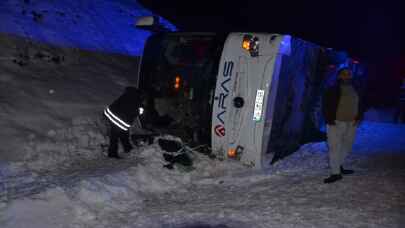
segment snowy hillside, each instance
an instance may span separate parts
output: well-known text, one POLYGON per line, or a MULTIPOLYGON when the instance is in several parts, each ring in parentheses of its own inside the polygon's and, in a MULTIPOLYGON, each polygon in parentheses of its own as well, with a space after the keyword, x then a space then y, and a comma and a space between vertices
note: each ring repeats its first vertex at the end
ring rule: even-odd
POLYGON ((0 135, 2 145, 0 149, 0 160, 37 160, 43 162, 58 160, 63 163, 64 156, 71 156, 79 148, 89 150, 101 151, 100 145, 95 145, 95 141, 99 142, 104 137, 100 134, 102 129, 97 129, 97 123, 104 107, 121 93, 124 87, 135 83, 136 79, 138 62, 137 58, 118 55, 89 52, 68 48, 60 48, 33 42, 26 46, 26 40, 7 35, 0 35, 0 124, 2 128, 0 135))
MULTIPOLYGON (((51 1, 49 0, 2 0, 0 3, 0 32, 27 38, 28 42, 32 40, 51 44, 62 47, 69 47, 88 50, 111 53, 119 53, 127 55, 141 55, 145 41, 150 32, 143 31, 134 27, 134 22, 141 16, 151 16, 153 13, 146 9, 134 0, 122 0, 118 1, 110 0, 82 0, 78 1, 64 0, 51 1)), ((175 27, 167 21, 161 18, 162 23, 168 28, 173 30, 175 27)))
MULTIPOLYGON (((64 156, 69 156, 77 150, 70 145, 60 144, 60 141, 75 141, 74 145, 93 150, 100 150, 99 145, 96 149, 93 141, 102 137, 96 121, 100 120, 93 117, 99 115, 102 108, 120 94, 124 86, 133 85, 136 81, 138 57, 142 54, 144 43, 150 33, 133 27, 135 20, 141 16, 153 15, 134 0, 115 1, 111 0, 101 1, 96 0, 82 1, 61 0, 57 1, 31 0, 6 0, 0 2, 0 102, 1 117, 0 122, 3 129, 0 133, 0 138, 3 144, 0 150, 0 160, 36 160, 53 165, 64 162, 64 157, 53 155, 55 150, 63 150, 64 156), (77 126, 86 123, 86 130, 77 126), (73 136, 79 131, 82 137, 73 136), (33 142, 42 141, 34 147, 33 142)), ((174 31, 174 26, 160 17, 163 24, 174 31)))

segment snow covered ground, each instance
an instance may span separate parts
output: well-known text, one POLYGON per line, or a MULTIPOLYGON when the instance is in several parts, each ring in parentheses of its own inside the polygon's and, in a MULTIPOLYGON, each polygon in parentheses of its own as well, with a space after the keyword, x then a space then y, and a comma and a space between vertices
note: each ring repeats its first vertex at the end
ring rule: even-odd
POLYGON ((327 176, 327 156, 325 143, 305 144, 298 152, 274 165, 271 169, 262 172, 254 171, 229 161, 212 160, 204 155, 194 154, 196 163, 193 171, 185 172, 178 168, 171 170, 163 168, 162 151, 156 143, 138 148, 121 161, 111 160, 99 155, 80 163, 44 171, 29 170, 17 163, 3 163, 0 168, 1 186, 0 221, 1 227, 135 227, 171 227, 175 228, 230 227, 403 227, 405 210, 405 139, 405 126, 371 123, 364 123, 359 130, 358 138, 352 154, 347 161, 347 166, 356 169, 355 175, 344 177, 343 181, 328 185, 323 184, 321 179, 327 176))
POLYGON ((49 46, 42 43, 30 42, 22 38, 1 34, 0 42, 0 228, 26 227, 39 228, 67 227, 80 228, 90 227, 101 228, 121 227, 136 228, 204 228, 287 227, 405 227, 405 126, 389 124, 366 122, 360 127, 354 151, 347 161, 347 166, 355 169, 356 173, 334 184, 326 185, 322 183, 323 178, 328 177, 326 144, 322 143, 304 145, 299 151, 264 171, 253 171, 235 162, 214 160, 202 154, 193 153, 195 164, 193 170, 186 170, 179 166, 172 170, 165 169, 161 150, 157 143, 142 146, 125 155, 125 159, 119 161, 107 159, 104 154, 106 141, 104 124, 101 114, 103 107, 117 97, 125 86, 135 84, 138 59, 133 57, 49 46))

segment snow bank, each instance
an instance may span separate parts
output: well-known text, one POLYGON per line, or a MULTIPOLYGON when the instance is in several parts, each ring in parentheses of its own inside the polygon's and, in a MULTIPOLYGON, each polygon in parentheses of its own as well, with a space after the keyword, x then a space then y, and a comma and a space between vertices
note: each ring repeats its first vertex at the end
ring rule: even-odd
POLYGON ((136 81, 138 58, 87 52, 74 49, 60 48, 33 42, 26 46, 25 40, 7 35, 0 35, 0 67, 2 71, 0 75, 0 123, 2 127, 0 134, 2 145, 0 149, 0 160, 28 160, 32 166, 41 166, 35 164, 34 160, 42 162, 47 166, 57 165, 76 154, 86 157, 94 157, 102 152, 101 145, 105 142, 102 119, 102 111, 104 107, 115 99, 123 90, 125 86, 134 85, 136 81), (44 58, 48 54, 51 58, 44 58), (57 57, 58 61, 53 61, 57 57))
POLYGON ((103 156, 104 147, 108 142, 107 133, 104 121, 102 120, 100 115, 98 119, 93 119, 89 117, 84 118, 80 117, 73 119, 72 123, 65 128, 57 129, 52 129, 46 132, 46 138, 41 140, 34 133, 29 135, 24 149, 25 153, 24 161, 29 168, 37 170, 47 168, 52 168, 59 165, 67 166, 68 167, 80 160, 88 160, 103 156))
MULTIPOLYGON (((146 9, 134 0, 132 1, 122 0, 118 1, 112 0, 99 1, 97 0, 75 1, 65 0, 51 1, 29 0, 9 0, 0 2, 0 32, 16 35, 28 39, 64 47, 77 48, 88 50, 137 56, 141 55, 146 38, 149 36, 149 32, 138 29, 134 27, 134 23, 139 17, 153 15, 153 13, 146 9)), ((175 30, 175 27, 170 23, 162 18, 159 19, 171 30, 175 30)))
POLYGON ((24 199, 15 201, 11 204, 3 206, 3 212, 1 206, 0 207, 1 214, 0 215, 0 224, 5 228, 10 228, 36 227, 50 228, 57 227, 69 227, 68 224, 70 224, 74 218, 72 211, 72 204, 69 198, 64 194, 62 189, 56 188, 48 191, 33 199, 24 199))
MULTIPOLYGON (((177 165, 172 171, 162 167, 166 163, 163 158, 163 152, 155 142, 154 144, 136 149, 129 154, 124 154, 125 159, 119 161, 106 158, 93 158, 93 161, 87 160, 87 164, 71 164, 70 167, 65 166, 54 169, 50 172, 33 172, 25 169, 25 165, 18 166, 15 162, 2 166, 0 176, 5 182, 9 191, 3 198, 7 204, 0 204, 0 223, 6 227, 24 227, 27 223, 34 227, 109 227, 116 222, 121 227, 126 227, 121 220, 127 219, 129 215, 137 221, 137 226, 128 224, 128 227, 153 227, 154 221, 143 213, 144 208, 150 203, 151 198, 165 196, 170 197, 171 192, 186 195, 190 194, 190 187, 200 184, 218 184, 218 177, 229 178, 234 178, 231 171, 236 169, 240 172, 248 169, 240 165, 233 164, 223 161, 213 160, 207 156, 199 153, 192 153, 195 164, 194 169, 187 172, 177 165), (44 221, 36 219, 45 217, 44 221), (35 210, 38 206, 41 210, 35 210), (42 181, 42 185, 37 183, 42 181)), ((169 135, 164 138, 174 138, 169 135)))

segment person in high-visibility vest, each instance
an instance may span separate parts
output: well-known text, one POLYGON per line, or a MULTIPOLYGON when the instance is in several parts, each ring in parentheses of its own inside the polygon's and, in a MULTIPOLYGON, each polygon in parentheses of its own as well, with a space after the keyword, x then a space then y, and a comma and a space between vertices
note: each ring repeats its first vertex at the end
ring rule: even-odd
POLYGON ((124 93, 110 105, 104 109, 104 114, 110 122, 110 139, 108 151, 108 157, 113 158, 119 159, 121 158, 118 153, 118 144, 120 141, 124 149, 124 152, 129 153, 133 148, 129 140, 129 129, 136 118, 143 113, 142 102, 145 98, 145 94, 138 89, 134 87, 126 87, 124 93))

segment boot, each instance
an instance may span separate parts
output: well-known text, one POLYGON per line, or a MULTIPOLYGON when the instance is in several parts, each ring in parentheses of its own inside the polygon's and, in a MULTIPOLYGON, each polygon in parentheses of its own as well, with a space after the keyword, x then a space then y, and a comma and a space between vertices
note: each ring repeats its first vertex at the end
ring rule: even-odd
POLYGON ((329 178, 324 179, 324 183, 327 184, 335 182, 342 179, 342 175, 340 174, 333 174, 328 177, 329 178))
POLYGON ((349 169, 344 169, 341 165, 340 168, 341 174, 345 175, 349 175, 354 173, 354 171, 349 169))

